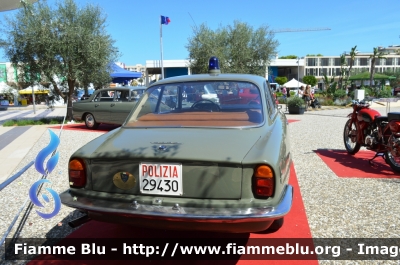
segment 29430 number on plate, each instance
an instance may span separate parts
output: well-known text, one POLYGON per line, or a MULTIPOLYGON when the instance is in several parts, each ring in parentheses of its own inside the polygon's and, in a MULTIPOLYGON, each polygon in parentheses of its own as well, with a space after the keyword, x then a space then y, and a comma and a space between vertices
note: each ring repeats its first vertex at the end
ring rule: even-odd
POLYGON ((140 190, 142 194, 153 194, 175 196, 182 196, 182 164, 172 163, 165 164, 155 163, 141 163, 139 168, 140 190))

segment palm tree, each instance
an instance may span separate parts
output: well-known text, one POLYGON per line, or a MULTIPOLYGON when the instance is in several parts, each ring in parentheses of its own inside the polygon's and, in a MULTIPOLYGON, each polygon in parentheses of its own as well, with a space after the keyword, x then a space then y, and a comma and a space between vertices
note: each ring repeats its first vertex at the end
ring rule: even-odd
POLYGON ((340 57, 340 72, 339 83, 338 81, 339 85, 339 88, 342 89, 343 89, 342 84, 344 73, 344 68, 346 64, 345 53, 343 53, 340 57))
POLYGON ((349 52, 350 58, 348 73, 346 79, 346 87, 348 83, 348 82, 351 72, 353 65, 354 65, 355 57, 358 52, 356 51, 357 45, 352 48, 351 49, 350 54, 349 52))
POLYGON ((369 57, 371 60, 370 77, 370 85, 372 88, 372 82, 375 72, 375 67, 376 59, 382 59, 382 58, 386 59, 387 58, 383 56, 386 54, 381 51, 376 47, 374 47, 373 50, 373 54, 369 57))
POLYGON ((357 45, 355 46, 352 48, 351 47, 350 56, 349 72, 350 73, 353 66, 354 65, 355 57, 358 52, 356 51, 357 45))

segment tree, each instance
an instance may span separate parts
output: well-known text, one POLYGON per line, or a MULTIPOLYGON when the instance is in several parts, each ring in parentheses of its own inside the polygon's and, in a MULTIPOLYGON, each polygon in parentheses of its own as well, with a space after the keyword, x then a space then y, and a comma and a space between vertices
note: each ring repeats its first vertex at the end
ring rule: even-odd
POLYGON ((289 55, 287 56, 282 56, 278 58, 280 59, 296 59, 300 56, 294 55, 289 55))
POLYGON ((386 58, 383 56, 386 55, 382 52, 376 47, 374 47, 373 50, 373 54, 369 57, 371 60, 370 77, 370 87, 372 87, 372 83, 375 72, 375 69, 376 59, 386 58))
POLYGON ((303 82, 308 85, 313 86, 315 86, 317 84, 317 80, 315 76, 304 76, 303 78, 303 82))
POLYGON ((350 78, 352 68, 354 64, 356 53, 357 55, 356 47, 357 49, 357 45, 352 48, 351 49, 350 54, 349 52, 350 58, 349 67, 347 73, 345 85, 347 86, 348 84, 349 76, 350 78))
POLYGON ((288 82, 288 81, 287 77, 279 77, 279 76, 275 78, 276 83, 279 83, 277 84, 282 85, 288 82))
POLYGON ((400 71, 384 71, 382 74, 390 76, 393 76, 397 78, 395 79, 388 80, 390 81, 390 86, 394 88, 399 87, 400 85, 400 71))
POLYGON ((324 83, 327 95, 331 97, 332 97, 336 90, 337 82, 335 81, 333 76, 329 79, 326 74, 324 74, 322 79, 324 83))
POLYGON ((110 63, 117 60, 118 50, 113 46, 114 42, 106 32, 105 27, 106 18, 98 6, 88 5, 80 9, 73 0, 66 0, 56 3, 55 9, 51 9, 46 1, 40 1, 32 5, 27 3, 16 13, 14 18, 7 18, 8 27, 4 29, 6 38, 0 42, 7 58, 18 70, 20 80, 32 83, 45 79, 52 84, 56 93, 67 100, 67 119, 72 120, 72 97, 77 80, 85 86, 92 82, 96 88, 101 87, 111 81, 110 75, 111 71, 110 63))
POLYGON ((345 54, 344 52, 341 56, 340 54, 340 74, 339 78, 338 83, 339 88, 342 89, 343 87, 343 78, 345 74, 345 67, 347 64, 345 56, 345 54))
POLYGON ((193 36, 189 37, 187 47, 189 54, 189 65, 193 73, 208 73, 208 61, 211 56, 217 56, 219 59, 219 64, 222 72, 255 74, 256 75, 265 76, 266 70, 271 60, 276 54, 276 49, 279 42, 273 39, 274 35, 267 26, 262 26, 256 30, 247 24, 239 21, 235 21, 233 26, 221 27, 214 31, 203 24, 198 28, 194 28, 193 32, 193 36))

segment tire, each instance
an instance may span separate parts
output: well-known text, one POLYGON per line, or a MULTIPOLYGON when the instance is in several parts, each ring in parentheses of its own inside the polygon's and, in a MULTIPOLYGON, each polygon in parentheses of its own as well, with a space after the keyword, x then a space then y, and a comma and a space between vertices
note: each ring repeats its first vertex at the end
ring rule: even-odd
POLYGON ((97 123, 93 115, 94 114, 88 113, 85 116, 85 124, 88 129, 94 130, 98 128, 99 127, 99 123, 97 123))
POLYGON ((351 119, 349 119, 346 123, 344 129, 343 135, 344 143, 346 149, 349 154, 353 155, 357 153, 360 149, 361 145, 360 143, 356 142, 357 141, 356 137, 358 132, 357 133, 357 129, 354 123, 353 122, 350 129, 349 126, 350 122, 351 124, 351 119))
POLYGON ((397 157, 393 156, 389 151, 385 153, 385 160, 390 166, 395 173, 400 173, 400 157, 397 157))

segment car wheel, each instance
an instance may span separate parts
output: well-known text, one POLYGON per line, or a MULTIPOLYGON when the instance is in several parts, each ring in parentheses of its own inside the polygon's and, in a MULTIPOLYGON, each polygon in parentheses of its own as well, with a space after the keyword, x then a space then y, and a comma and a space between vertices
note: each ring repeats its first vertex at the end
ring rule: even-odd
POLYGON ((93 115, 94 114, 89 113, 85 115, 85 124, 88 129, 97 129, 99 125, 99 123, 97 123, 93 115))

